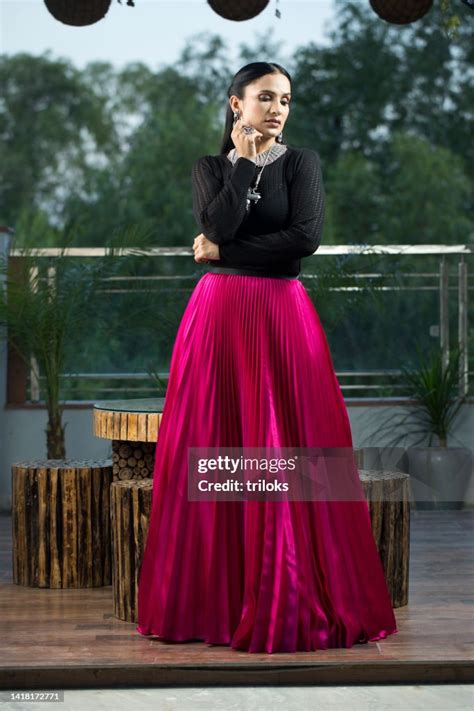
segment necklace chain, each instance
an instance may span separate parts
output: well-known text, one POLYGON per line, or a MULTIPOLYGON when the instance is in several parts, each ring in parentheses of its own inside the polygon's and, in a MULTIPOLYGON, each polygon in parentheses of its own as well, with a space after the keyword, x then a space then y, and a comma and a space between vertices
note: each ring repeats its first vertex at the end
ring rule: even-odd
MULTIPOLYGON (((286 144, 275 143, 270 146, 270 148, 260 153, 257 153, 255 159, 252 159, 256 166, 260 168, 255 184, 252 188, 248 188, 246 199, 246 211, 249 211, 252 203, 257 203, 262 196, 261 193, 257 192, 257 188, 265 166, 267 162, 271 162, 281 155, 286 152, 287 148, 286 144)), ((227 156, 234 166, 239 157, 235 147, 228 152, 227 156)))

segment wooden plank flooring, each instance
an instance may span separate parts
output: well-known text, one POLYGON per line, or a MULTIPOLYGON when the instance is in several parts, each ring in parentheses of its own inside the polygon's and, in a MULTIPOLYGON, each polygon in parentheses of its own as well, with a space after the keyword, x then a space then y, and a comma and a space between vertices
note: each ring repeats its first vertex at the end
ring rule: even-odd
POLYGON ((411 511, 409 605, 395 610, 399 632, 382 641, 356 645, 350 649, 336 649, 290 654, 250 654, 221 646, 209 646, 202 642, 170 643, 145 638, 136 633, 134 624, 122 622, 113 616, 112 587, 74 590, 37 589, 13 585, 11 573, 11 516, 0 515, 0 689, 69 688, 163 685, 170 686, 255 685, 454 682, 465 683, 474 681, 473 631, 474 565, 474 510, 437 512, 411 511))

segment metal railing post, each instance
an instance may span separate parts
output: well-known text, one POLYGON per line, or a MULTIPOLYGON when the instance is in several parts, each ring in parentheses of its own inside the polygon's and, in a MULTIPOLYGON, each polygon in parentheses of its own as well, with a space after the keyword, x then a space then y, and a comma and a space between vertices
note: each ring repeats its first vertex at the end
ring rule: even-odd
POLYGON ((461 260, 458 264, 458 339, 460 352, 459 373, 459 393, 460 397, 467 396, 469 384, 468 351, 468 265, 461 256, 461 260))
POLYGON ((440 275, 439 279, 440 293, 440 346, 442 353, 443 368, 447 367, 449 363, 449 268, 445 256, 443 256, 440 265, 440 275))
MULTIPOLYGON (((31 354, 29 360, 30 388, 30 400, 37 403, 40 399, 39 368, 38 362, 34 354, 31 354)), ((30 268, 29 275, 29 282, 31 290, 35 294, 38 290, 39 269, 36 265, 30 268)))

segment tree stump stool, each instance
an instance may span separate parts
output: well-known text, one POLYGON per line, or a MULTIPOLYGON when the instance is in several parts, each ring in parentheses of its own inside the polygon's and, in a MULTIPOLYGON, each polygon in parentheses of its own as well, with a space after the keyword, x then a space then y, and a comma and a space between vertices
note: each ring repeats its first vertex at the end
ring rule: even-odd
POLYGON ((138 587, 140 570, 148 529, 152 500, 153 478, 140 480, 132 479, 113 482, 110 488, 113 569, 112 580, 114 599, 114 615, 122 620, 136 622, 138 587))
POLYGON ((111 584, 110 507, 109 491, 112 478, 112 460, 50 460, 21 462, 12 465, 12 524, 13 546, 13 580, 16 584, 44 588, 74 588, 106 586, 111 584))
POLYGON ((373 535, 379 552, 392 602, 394 609, 408 604, 410 525, 410 499, 409 474, 399 471, 359 470, 359 474, 369 508, 373 535))
POLYGON ((113 481, 134 479, 141 480, 153 477, 156 444, 165 400, 164 398, 146 398, 130 400, 106 401, 95 403, 93 411, 93 432, 95 436, 112 440, 113 481))

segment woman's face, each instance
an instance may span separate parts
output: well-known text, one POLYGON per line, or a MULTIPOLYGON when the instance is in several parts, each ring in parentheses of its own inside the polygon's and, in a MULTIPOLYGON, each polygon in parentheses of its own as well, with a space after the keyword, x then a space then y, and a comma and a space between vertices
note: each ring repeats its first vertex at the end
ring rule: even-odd
POLYGON ((243 121, 253 126, 267 138, 276 137, 283 129, 289 113, 289 107, 291 96, 291 86, 287 77, 280 73, 271 73, 263 76, 246 86, 244 99, 240 100, 235 96, 231 96, 231 106, 233 111, 239 110, 243 121), (270 123, 266 120, 272 117, 278 118, 279 124, 270 123))

